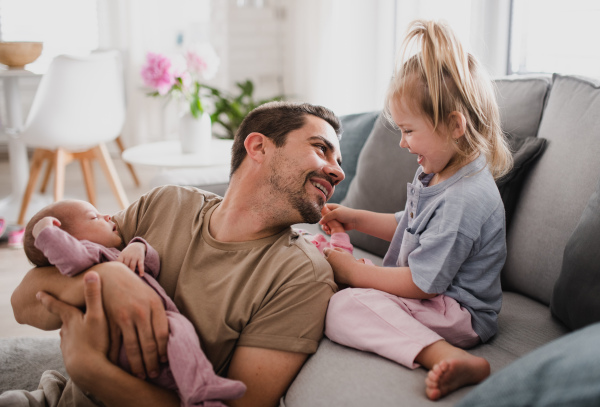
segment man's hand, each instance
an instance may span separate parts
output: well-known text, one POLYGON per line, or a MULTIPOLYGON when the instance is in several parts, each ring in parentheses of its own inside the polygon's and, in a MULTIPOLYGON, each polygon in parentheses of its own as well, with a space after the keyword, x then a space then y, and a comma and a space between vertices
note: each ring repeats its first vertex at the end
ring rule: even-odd
POLYGON ((144 263, 146 252, 146 244, 139 242, 133 242, 123 249, 116 261, 123 263, 133 271, 135 272, 136 268, 140 276, 143 276, 144 272, 144 263))
POLYGON ((62 320, 61 339, 61 349, 66 368, 73 381, 83 390, 93 394, 106 405, 115 406, 149 405, 166 406, 179 406, 180 402, 174 392, 157 387, 149 383, 135 378, 108 361, 106 356, 109 346, 108 324, 103 308, 101 280, 95 271, 91 271, 84 275, 84 293, 86 310, 85 315, 77 308, 58 300, 53 296, 44 292, 39 292, 37 297, 48 311, 62 320))
POLYGON ((78 383, 84 379, 98 362, 106 359, 109 346, 108 324, 103 309, 100 278, 96 272, 88 272, 84 278, 84 292, 86 308, 85 315, 77 308, 58 300, 50 294, 41 291, 36 295, 47 310, 62 320, 62 327, 60 332, 61 340, 61 349, 66 369, 73 380, 78 383))
POLYGON ((49 216, 48 216, 39 220, 34 226, 32 230, 32 234, 35 239, 36 239, 43 229, 53 226, 60 227, 61 223, 57 218, 49 216))
POLYGON ((94 268, 100 270, 105 291, 104 298, 105 309, 110 323, 111 345, 109 356, 111 361, 116 362, 120 346, 120 338, 122 334, 123 343, 133 374, 142 379, 148 375, 153 378, 158 376, 159 368, 159 360, 167 362, 167 344, 169 332, 168 323, 163 303, 159 295, 149 286, 132 273, 120 263, 116 262, 98 264, 94 268))

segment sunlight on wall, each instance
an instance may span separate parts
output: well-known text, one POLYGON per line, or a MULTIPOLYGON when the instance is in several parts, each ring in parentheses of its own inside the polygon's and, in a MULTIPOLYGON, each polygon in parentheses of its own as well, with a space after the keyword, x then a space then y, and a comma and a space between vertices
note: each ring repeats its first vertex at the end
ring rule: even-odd
POLYGON ((96 0, 0 0, 0 37, 2 41, 43 41, 43 52, 37 61, 28 66, 29 69, 43 71, 55 56, 61 54, 85 54, 98 47, 98 23, 96 9, 96 0))
POLYGON ((513 44, 511 58, 511 65, 512 71, 518 73, 539 72, 576 74, 600 77, 600 49, 596 43, 600 35, 600 2, 593 0, 571 0, 567 2, 558 0, 514 0, 513 44))

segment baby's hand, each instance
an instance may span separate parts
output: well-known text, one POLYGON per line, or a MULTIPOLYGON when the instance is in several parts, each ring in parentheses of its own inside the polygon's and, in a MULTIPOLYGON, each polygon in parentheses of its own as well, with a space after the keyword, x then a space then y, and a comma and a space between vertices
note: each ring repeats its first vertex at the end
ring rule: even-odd
POLYGON ((353 256, 353 255, 340 248, 331 249, 326 247, 323 252, 327 261, 329 262, 333 270, 336 283, 340 284, 351 285, 351 278, 354 271, 355 271, 358 264, 364 264, 363 259, 357 261, 353 256))
POLYGON ((121 262, 130 268, 134 273, 137 269, 139 275, 142 276, 144 275, 144 263, 146 251, 146 247, 144 243, 138 242, 133 242, 123 249, 120 255, 118 256, 117 261, 121 262))
POLYGON ((39 220, 34 226, 32 232, 33 238, 37 238, 41 231, 48 227, 54 226, 59 227, 60 227, 61 223, 60 222, 57 218, 49 216, 48 216, 39 220))

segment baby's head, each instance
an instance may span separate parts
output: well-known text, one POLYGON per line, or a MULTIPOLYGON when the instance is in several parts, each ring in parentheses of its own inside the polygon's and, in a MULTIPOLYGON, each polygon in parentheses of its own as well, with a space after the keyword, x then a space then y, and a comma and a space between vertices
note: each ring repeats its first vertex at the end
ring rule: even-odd
POLYGON ((399 55, 395 72, 386 97, 386 117, 394 123, 393 113, 398 107, 425 118, 441 136, 447 138, 447 145, 456 152, 455 164, 459 166, 480 154, 485 156, 492 174, 497 178, 507 173, 512 164, 512 158, 501 129, 499 111, 492 82, 487 74, 475 57, 465 51, 451 28, 447 24, 431 21, 417 20, 412 23, 399 55), (457 137, 453 131, 459 126, 463 135, 457 137), (407 56, 412 52, 416 52, 411 57, 407 56))
POLYGON ((25 252, 29 260, 37 266, 48 266, 50 264, 44 254, 34 246, 35 239, 33 235, 33 228, 40 220, 46 217, 53 217, 59 220, 61 224, 60 228, 74 237, 79 240, 86 240, 100 244, 106 247, 119 247, 122 241, 110 216, 100 214, 95 207, 86 201, 74 200, 63 200, 49 205, 45 207, 33 216, 26 226, 24 238, 24 246, 25 252))

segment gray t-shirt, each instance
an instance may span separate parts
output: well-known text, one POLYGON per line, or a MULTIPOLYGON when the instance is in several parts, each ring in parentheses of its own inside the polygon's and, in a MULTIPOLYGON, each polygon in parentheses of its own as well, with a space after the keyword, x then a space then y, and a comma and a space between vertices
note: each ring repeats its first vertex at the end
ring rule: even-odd
POLYGON ((410 267, 414 283, 426 293, 444 294, 456 300, 471 313, 473 328, 484 343, 497 333, 497 315, 500 311, 502 299, 500 272, 506 259, 505 215, 503 204, 494 180, 487 167, 485 157, 481 156, 463 167, 449 179, 428 188, 432 175, 423 173, 422 166, 418 169, 412 184, 408 184, 407 203, 404 211, 396 213, 397 228, 383 263, 387 267, 410 267))

